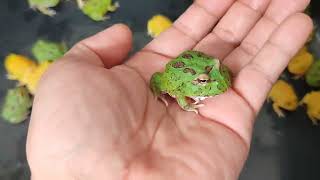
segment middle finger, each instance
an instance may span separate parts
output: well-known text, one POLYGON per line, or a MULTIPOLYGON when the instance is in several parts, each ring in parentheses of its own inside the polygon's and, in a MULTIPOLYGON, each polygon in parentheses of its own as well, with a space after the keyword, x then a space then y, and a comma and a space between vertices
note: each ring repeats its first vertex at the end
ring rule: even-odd
POLYGON ((222 59, 235 48, 236 48, 249 32, 264 13, 268 6, 271 0, 239 0, 233 4, 226 14, 217 25, 210 34, 207 35, 203 40, 199 42, 195 49, 216 57, 222 59))

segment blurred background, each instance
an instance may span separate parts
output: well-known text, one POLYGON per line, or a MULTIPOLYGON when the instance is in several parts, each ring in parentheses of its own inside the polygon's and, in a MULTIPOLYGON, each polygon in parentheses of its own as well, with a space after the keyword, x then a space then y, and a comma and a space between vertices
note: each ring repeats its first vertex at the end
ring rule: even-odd
MULTIPOLYGON (((134 33, 134 46, 133 53, 140 49, 153 38, 148 35, 147 24, 149 19, 153 16, 160 13, 174 20, 191 4, 193 0, 181 0, 177 1, 167 0, 119 0, 120 8, 115 12, 109 14, 110 20, 98 22, 93 21, 81 12, 74 1, 68 1, 61 3, 55 8, 57 15, 50 17, 30 9, 26 0, 0 0, 0 7, 0 86, 0 103, 2 103, 8 89, 15 87, 16 82, 7 80, 3 60, 9 53, 18 53, 32 58, 31 49, 37 39, 42 38, 65 43, 69 48, 78 41, 104 29, 115 23, 126 23, 134 33)), ((266 102, 259 115, 254 131, 250 155, 239 180, 300 180, 304 179, 313 180, 320 179, 319 167, 320 159, 320 127, 312 124, 306 113, 306 108, 300 106, 295 112, 286 112, 286 118, 279 118, 272 108, 272 104, 266 102)), ((0 180, 28 180, 30 175, 25 154, 25 143, 29 118, 21 123, 14 125, 0 119, 0 180)), ((281 77, 293 86, 299 99, 315 88, 310 88, 305 81, 292 79, 287 71, 281 77)), ((316 33, 309 45, 310 51, 316 59, 320 59, 320 32, 316 33)), ((312 0, 311 15, 317 25, 319 23, 320 9, 320 1, 312 0)))

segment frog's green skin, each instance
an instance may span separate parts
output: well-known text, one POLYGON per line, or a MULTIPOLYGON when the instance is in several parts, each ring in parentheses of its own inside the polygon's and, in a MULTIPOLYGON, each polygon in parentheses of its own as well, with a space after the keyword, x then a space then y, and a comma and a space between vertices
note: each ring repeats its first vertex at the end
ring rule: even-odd
POLYGON ((219 60, 196 51, 186 51, 179 56, 168 63, 163 73, 158 72, 153 75, 150 82, 151 89, 156 97, 160 97, 167 104, 162 95, 164 94, 168 94, 176 99, 181 108, 187 111, 192 111, 198 113, 197 108, 204 106, 198 103, 206 98, 221 94, 228 90, 231 85, 231 80, 229 71, 226 66, 222 65, 219 60), (194 99, 194 103, 187 100, 189 99, 194 99))
POLYGON ((52 9, 50 8, 57 6, 59 4, 60 0, 28 0, 29 5, 31 8, 39 10, 40 12, 46 15, 51 16, 53 16, 57 13, 52 9))
POLYGON ((32 105, 32 98, 29 94, 29 93, 26 87, 21 86, 16 88, 8 90, 7 95, 6 95, 2 109, 1 115, 4 120, 10 123, 15 124, 19 123, 25 120, 30 112, 30 109, 32 105))
POLYGON ((63 43, 57 43, 46 40, 40 40, 36 41, 32 48, 32 51, 33 55, 39 63, 41 63, 48 60, 52 61, 56 60, 60 58, 64 55, 67 50, 67 48, 65 44, 63 43))
POLYGON ((113 4, 112 5, 112 0, 77 0, 78 5, 79 7, 83 12, 85 14, 95 21, 102 21, 108 19, 108 17, 104 15, 108 12, 113 12, 119 7, 119 3, 117 2, 113 4))
POLYGON ((315 61, 308 71, 306 75, 306 81, 308 84, 309 85, 313 87, 320 87, 320 60, 316 61, 315 61))

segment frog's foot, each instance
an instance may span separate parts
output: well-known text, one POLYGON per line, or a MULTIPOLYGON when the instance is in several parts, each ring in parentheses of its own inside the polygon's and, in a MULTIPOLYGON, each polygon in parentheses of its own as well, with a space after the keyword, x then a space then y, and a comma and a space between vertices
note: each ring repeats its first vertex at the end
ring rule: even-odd
POLYGON ((9 74, 7 74, 6 77, 8 80, 17 80, 15 77, 9 74))
POLYGON ((169 105, 169 104, 164 95, 161 94, 159 95, 153 93, 154 97, 155 101, 156 100, 160 99, 165 105, 167 108, 169 105))
POLYGON ((97 21, 105 21, 111 18, 109 17, 111 16, 102 16, 96 17, 88 15, 92 20, 97 21))
POLYGON ((20 82, 18 82, 17 84, 16 82, 16 87, 19 87, 24 86, 26 85, 20 82))
POLYGON ((301 76, 303 75, 295 75, 295 77, 294 75, 292 79, 297 80, 298 80, 303 77, 301 76))
POLYGON ((82 9, 84 5, 84 0, 77 0, 77 4, 80 9, 82 9))
POLYGON ((100 19, 98 20, 101 21, 105 21, 111 18, 109 17, 111 16, 104 16, 100 19))
POLYGON ((113 12, 117 10, 120 6, 119 2, 116 2, 108 8, 108 11, 113 12))
POLYGON ((304 104, 304 99, 300 100, 302 101, 299 101, 298 105, 301 106, 305 105, 304 104))
POLYGON ((200 99, 192 99, 194 100, 193 104, 196 105, 200 103, 200 99))
POLYGON ((307 113, 309 117, 313 124, 314 125, 318 125, 318 119, 314 117, 314 116, 309 113, 307 113))
POLYGON ((52 9, 48 8, 38 7, 37 9, 42 13, 44 14, 52 17, 52 16, 56 15, 56 11, 52 9))
POLYGON ((191 112, 196 112, 194 113, 199 114, 198 109, 199 108, 204 107, 204 104, 192 104, 188 105, 182 108, 186 111, 191 112))
POLYGON ((279 117, 285 117, 284 113, 283 112, 280 108, 275 102, 273 105, 273 108, 276 113, 279 117))
POLYGON ((165 105, 167 108, 169 106, 168 102, 165 98, 164 96, 160 96, 157 98, 161 98, 160 99, 165 105))
POLYGON ((198 110, 197 109, 202 107, 205 105, 201 104, 196 103, 198 104, 190 103, 192 102, 188 101, 186 97, 182 96, 178 96, 177 98, 176 96, 176 99, 178 103, 178 104, 183 110, 187 111, 196 112, 194 113, 198 114, 198 110))

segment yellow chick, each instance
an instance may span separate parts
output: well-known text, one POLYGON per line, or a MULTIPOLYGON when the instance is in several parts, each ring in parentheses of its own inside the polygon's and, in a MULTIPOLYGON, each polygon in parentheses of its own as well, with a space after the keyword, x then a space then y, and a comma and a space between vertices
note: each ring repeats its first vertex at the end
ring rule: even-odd
POLYGON ((285 116, 283 112, 280 108, 290 111, 293 111, 297 109, 298 103, 298 99, 296 94, 292 86, 285 81, 283 80, 278 80, 274 85, 271 90, 268 96, 268 101, 270 98, 273 102, 273 108, 279 117, 283 117, 285 116))
POLYGON ((24 56, 15 54, 10 54, 5 58, 4 65, 7 72, 8 79, 13 80, 17 80, 22 84, 26 84, 26 76, 30 73, 36 68, 37 64, 33 61, 24 56))
POLYGON ((314 61, 314 58, 312 54, 308 52, 307 48, 305 47, 299 51, 299 52, 290 62, 288 66, 288 71, 293 74, 295 75, 295 79, 297 79, 304 75, 308 70, 310 68, 314 61))
POLYGON ((312 121, 314 125, 317 125, 319 123, 316 121, 320 121, 320 91, 313 91, 313 92, 306 94, 304 98, 301 100, 300 105, 301 105, 305 104, 307 107, 307 113, 309 117, 312 121))
POLYGON ((152 38, 156 37, 161 33, 170 27, 171 27, 172 23, 172 21, 167 17, 163 15, 159 14, 154 16, 148 21, 148 33, 152 38))
POLYGON ((37 87, 38 83, 40 79, 44 73, 49 67, 51 64, 51 62, 49 61, 45 61, 41 63, 26 77, 26 85, 29 90, 31 94, 34 94, 37 87))

